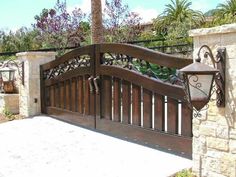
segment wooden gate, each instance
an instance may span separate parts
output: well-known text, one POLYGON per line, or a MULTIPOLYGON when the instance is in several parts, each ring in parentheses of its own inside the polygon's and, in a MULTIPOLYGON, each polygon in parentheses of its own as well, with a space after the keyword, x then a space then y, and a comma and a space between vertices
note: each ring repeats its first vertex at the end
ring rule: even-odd
POLYGON ((41 66, 41 88, 42 112, 49 115, 72 123, 106 132, 112 135, 126 139, 177 153, 191 158, 192 146, 192 112, 188 107, 184 101, 184 92, 181 86, 168 83, 156 78, 152 77, 152 70, 149 71, 149 66, 158 66, 178 69, 190 64, 193 60, 179 58, 139 47, 125 44, 97 44, 79 48, 68 53, 56 60, 41 66), (147 72, 141 73, 140 67, 145 65, 147 72))

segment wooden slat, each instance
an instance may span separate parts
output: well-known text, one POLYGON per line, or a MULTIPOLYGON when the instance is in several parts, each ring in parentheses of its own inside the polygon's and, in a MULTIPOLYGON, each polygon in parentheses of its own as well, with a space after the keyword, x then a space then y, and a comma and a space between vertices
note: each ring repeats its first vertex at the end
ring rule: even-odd
POLYGON ((90 108, 89 104, 90 106, 90 95, 89 80, 88 82, 89 75, 86 75, 85 78, 84 83, 85 81, 84 88, 84 95, 83 93, 84 97, 84 113, 85 115, 89 115, 90 111, 89 108, 90 108))
POLYGON ((152 128, 152 92, 146 89, 143 89, 143 127, 148 128, 152 128))
POLYGON ((77 91, 78 89, 77 94, 77 107, 78 105, 77 111, 81 114, 85 113, 84 112, 84 108, 83 110, 84 106, 84 86, 83 77, 81 76, 80 75, 77 79, 77 91))
POLYGON ((117 122, 120 122, 121 120, 121 80, 117 78, 114 78, 113 80, 114 88, 113 97, 114 107, 113 105, 114 109, 113 107, 114 111, 114 115, 113 120, 117 122))
POLYGON ((95 89, 92 94, 90 91, 90 93, 89 100, 90 98, 89 103, 89 112, 90 110, 89 115, 94 115, 95 117, 95 89))
POLYGON ((65 108, 65 104, 63 103, 65 103, 64 99, 65 101, 64 88, 64 82, 61 82, 60 85, 60 90, 59 88, 60 92, 60 108, 64 109, 65 108))
POLYGON ((59 84, 58 82, 55 86, 55 107, 59 108, 60 106, 60 95, 59 88, 59 84))
POLYGON ((54 107, 55 103, 54 96, 55 98, 54 92, 55 94, 54 85, 53 85, 51 86, 50 87, 50 106, 54 107))
POLYGON ((65 104, 66 107, 65 108, 66 110, 70 110, 70 105, 71 101, 70 94, 70 80, 67 80, 65 83, 66 92, 66 96, 65 100, 66 98, 66 104, 65 102, 66 106, 65 104))
POLYGON ((130 124, 131 120, 130 117, 131 113, 130 115, 131 105, 131 86, 130 82, 128 82, 124 80, 122 82, 122 98, 123 114, 123 118, 122 122, 126 124, 130 124))
POLYGON ((167 111, 168 109, 167 116, 167 132, 170 133, 174 134, 178 134, 178 101, 170 98, 167 98, 167 111))
POLYGON ((102 81, 101 79, 102 84, 100 92, 101 92, 101 109, 100 107, 101 111, 101 118, 104 118, 110 120, 112 119, 112 90, 111 77, 107 76, 103 76, 101 77, 102 81))
POLYGON ((155 94, 155 111, 154 116, 155 114, 154 122, 154 126, 155 130, 164 131, 165 124, 164 120, 165 122, 164 115, 165 115, 164 112, 164 105, 165 103, 164 96, 160 95, 156 93, 155 94))
POLYGON ((76 89, 76 78, 72 78, 71 81, 71 111, 75 112, 76 110, 76 100, 77 102, 76 96, 76 92, 77 94, 76 89))
POLYGON ((51 102, 50 104, 50 87, 45 87, 45 102, 46 102, 45 106, 50 106, 51 102))
POLYGON ((54 105, 52 106, 56 107, 57 98, 56 95, 56 84, 54 84, 53 87, 54 93, 53 98, 54 96, 54 105))
POLYGON ((58 82, 60 82, 70 79, 79 75, 89 75, 91 72, 91 68, 87 67, 79 67, 79 68, 69 71, 60 75, 61 76, 57 76, 54 78, 45 80, 45 85, 47 86, 55 84, 58 82))
POLYGON ((101 75, 114 76, 118 78, 123 78, 127 81, 133 84, 141 86, 145 86, 145 88, 154 92, 158 93, 162 95, 165 95, 169 97, 178 99, 179 100, 184 100, 185 93, 182 86, 176 85, 171 84, 167 82, 164 82, 160 80, 150 77, 141 74, 135 71, 125 69, 118 66, 112 66, 102 65, 99 72, 101 75))
POLYGON ((192 137, 192 110, 188 107, 186 103, 182 103, 182 114, 181 129, 181 135, 185 136, 192 137))
POLYGON ((133 84, 132 87, 132 124, 137 126, 141 126, 141 87, 138 86, 133 84))

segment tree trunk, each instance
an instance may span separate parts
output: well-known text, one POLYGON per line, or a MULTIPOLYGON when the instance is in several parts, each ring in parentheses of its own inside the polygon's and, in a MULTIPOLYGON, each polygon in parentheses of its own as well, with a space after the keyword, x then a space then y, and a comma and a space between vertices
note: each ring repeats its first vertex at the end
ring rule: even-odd
POLYGON ((102 16, 102 9, 101 0, 91 0, 91 6, 92 22, 92 43, 94 44, 98 43, 102 43, 103 41, 103 33, 102 16))

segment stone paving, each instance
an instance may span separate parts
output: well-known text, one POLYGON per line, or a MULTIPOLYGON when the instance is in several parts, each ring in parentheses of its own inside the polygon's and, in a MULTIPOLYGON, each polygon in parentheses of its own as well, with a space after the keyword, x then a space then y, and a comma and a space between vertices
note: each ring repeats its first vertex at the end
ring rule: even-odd
POLYGON ((79 177, 133 177, 166 177, 182 169, 192 167, 192 161, 187 159, 139 145, 129 142, 111 137, 76 126, 56 120, 52 118, 43 116, 39 116, 22 120, 18 120, 0 124, 0 177, 79 177))

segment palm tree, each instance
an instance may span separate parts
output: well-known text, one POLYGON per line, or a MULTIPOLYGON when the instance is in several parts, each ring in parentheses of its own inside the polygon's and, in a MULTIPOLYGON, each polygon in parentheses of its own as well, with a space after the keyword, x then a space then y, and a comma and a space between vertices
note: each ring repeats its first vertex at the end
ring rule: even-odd
POLYGON ((157 22, 160 27, 163 28, 163 27, 165 28, 170 25, 174 23, 182 23, 188 21, 192 24, 190 25, 197 26, 199 25, 204 21, 203 14, 199 11, 192 10, 190 7, 192 4, 190 1, 186 0, 171 0, 171 3, 166 5, 166 8, 165 8, 163 13, 157 18, 157 22))
POLYGON ((216 13, 222 17, 226 16, 224 15, 229 15, 236 16, 236 0, 227 0, 226 3, 222 3, 217 6, 217 11, 216 13))
POLYGON ((101 0, 91 0, 91 6, 92 22, 92 43, 102 43, 103 41, 103 33, 102 16, 102 9, 101 0))
POLYGON ((235 23, 236 21, 236 0, 228 0, 224 3, 219 4, 215 10, 214 11, 213 16, 213 20, 212 22, 207 25, 211 27, 213 26, 217 26, 225 24, 235 23))

